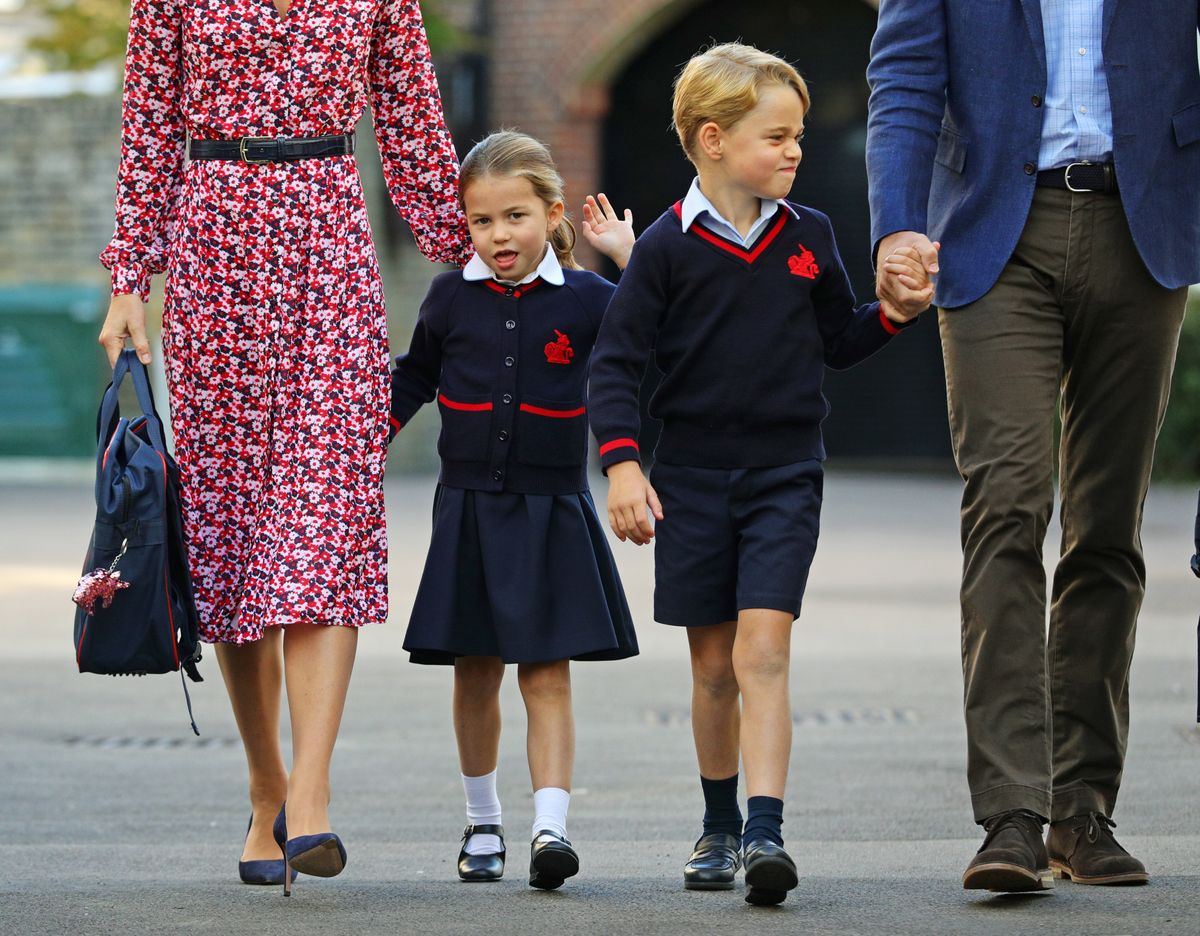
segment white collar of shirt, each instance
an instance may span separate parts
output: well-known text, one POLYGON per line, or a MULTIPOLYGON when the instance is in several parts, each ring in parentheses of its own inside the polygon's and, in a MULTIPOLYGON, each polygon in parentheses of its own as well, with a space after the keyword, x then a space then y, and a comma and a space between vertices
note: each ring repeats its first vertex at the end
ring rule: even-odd
POLYGON ((468 281, 482 281, 490 278, 506 285, 525 285, 540 277, 552 285, 559 286, 564 285, 565 279, 561 266, 551 245, 547 244, 545 254, 537 268, 517 283, 499 278, 476 251, 463 269, 463 277, 468 281))
POLYGON ((744 247, 752 243, 768 221, 774 217, 780 205, 788 210, 795 219, 799 217, 796 211, 783 199, 776 200, 760 199, 760 216, 744 238, 736 228, 719 213, 702 191, 701 192, 698 176, 693 182, 681 206, 681 218, 683 230, 687 232, 697 218, 712 223, 704 225, 739 243, 744 247))

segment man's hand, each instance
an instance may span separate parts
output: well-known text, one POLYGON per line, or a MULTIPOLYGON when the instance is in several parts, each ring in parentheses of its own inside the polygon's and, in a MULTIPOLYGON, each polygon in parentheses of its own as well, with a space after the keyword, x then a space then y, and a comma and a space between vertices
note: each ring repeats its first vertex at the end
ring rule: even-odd
POLYGON ((640 464, 633 459, 612 465, 608 469, 609 488, 608 501, 608 516, 612 530, 622 542, 629 540, 640 546, 647 543, 654 537, 654 529, 650 522, 647 507, 657 521, 663 519, 662 507, 657 495, 643 473, 640 464))
POLYGON ((111 367, 115 367, 116 362, 124 348, 126 339, 130 338, 140 361, 147 366, 151 361, 151 354, 145 328, 145 305, 135 293, 112 296, 108 313, 98 340, 105 350, 111 367))
POLYGON ((904 322, 915 316, 909 312, 915 302, 903 291, 911 289, 886 269, 889 257, 897 258, 898 253, 909 248, 915 249, 918 261, 929 277, 934 277, 939 272, 938 253, 941 245, 931 242, 925 234, 912 231, 898 231, 881 239, 876 257, 876 293, 884 313, 891 321, 904 322), (896 288, 898 283, 902 285, 903 289, 896 288))
MULTIPOLYGON (((883 276, 876 287, 885 315, 896 324, 903 324, 917 317, 930 306, 933 296, 934 287, 916 246, 896 248, 883 258, 879 268, 883 276)), ((935 250, 940 245, 934 243, 935 250)))

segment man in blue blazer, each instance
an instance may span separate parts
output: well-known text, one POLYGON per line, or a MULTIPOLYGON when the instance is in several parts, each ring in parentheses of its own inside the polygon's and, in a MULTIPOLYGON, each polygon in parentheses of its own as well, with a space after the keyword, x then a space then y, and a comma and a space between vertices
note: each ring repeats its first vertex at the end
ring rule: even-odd
POLYGON ((966 485, 962 505, 963 574, 961 596, 969 782, 974 813, 987 835, 964 875, 964 887, 1010 891, 1048 887, 1051 872, 1090 884, 1145 882, 1146 868, 1115 841, 1111 829, 1128 736, 1128 676, 1145 575, 1139 529, 1157 432, 1165 409, 1188 284, 1200 281, 1200 69, 1197 64, 1199 0, 882 0, 868 77, 871 88, 867 153, 873 236, 878 266, 896 248, 915 244, 938 279, 936 292, 955 458, 966 485), (1063 537, 1052 586, 1048 641, 1042 544, 1052 510, 1056 453, 1059 464, 1063 537), (1055 452, 1055 413, 1061 409, 1062 436, 1055 452))

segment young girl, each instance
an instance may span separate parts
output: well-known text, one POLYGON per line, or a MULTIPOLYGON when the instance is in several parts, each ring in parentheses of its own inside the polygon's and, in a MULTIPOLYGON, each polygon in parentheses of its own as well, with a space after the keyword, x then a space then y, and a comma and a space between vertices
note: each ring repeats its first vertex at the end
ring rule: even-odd
MULTIPOLYGON (((572 253, 576 232, 564 212, 562 181, 544 144, 517 132, 498 132, 475 145, 462 164, 459 193, 476 253, 464 269, 436 277, 421 308, 408 354, 398 358, 392 373, 392 433, 436 396, 442 416, 441 467, 429 554, 404 643, 415 663, 454 663, 453 715, 468 810, 457 872, 466 882, 500 879, 506 855, 496 781, 500 725, 499 691, 506 663, 518 663, 518 681, 528 714, 527 750, 535 801, 529 884, 551 890, 578 872, 578 856, 565 835, 574 750, 569 661, 622 659, 638 653, 634 627, 610 551, 587 485, 586 377, 590 352, 614 286, 577 266, 572 253)), ((634 242, 630 212, 621 221, 603 195, 584 204, 584 230, 589 242, 623 268, 634 242)))

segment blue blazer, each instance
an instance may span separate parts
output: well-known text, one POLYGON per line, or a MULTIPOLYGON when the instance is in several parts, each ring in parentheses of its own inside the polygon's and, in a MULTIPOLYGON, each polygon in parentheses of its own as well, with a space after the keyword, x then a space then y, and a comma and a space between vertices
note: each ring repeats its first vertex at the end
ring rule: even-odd
MULTIPOLYGON (((1027 218, 1034 191, 1047 78, 1040 0, 882 0, 867 76, 871 88, 866 152, 874 244, 891 232, 913 229, 943 243, 935 303, 952 308, 976 300, 991 288, 1014 250, 1027 218)), ((1200 69, 1197 57, 1200 0, 1104 0, 1103 53, 1112 108, 1115 170, 1121 198, 1134 242, 1147 268, 1158 282, 1169 288, 1200 282, 1200 69)))

